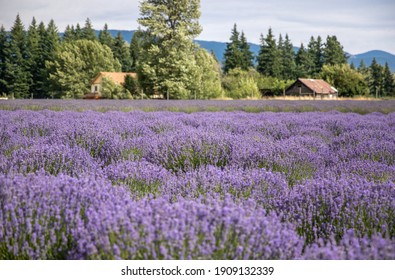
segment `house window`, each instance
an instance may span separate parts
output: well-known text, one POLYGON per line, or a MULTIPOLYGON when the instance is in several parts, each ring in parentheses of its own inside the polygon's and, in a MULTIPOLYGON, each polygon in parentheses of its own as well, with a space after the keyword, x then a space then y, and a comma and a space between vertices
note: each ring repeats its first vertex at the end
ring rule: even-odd
POLYGON ((98 86, 96 84, 94 91, 97 92, 98 92, 98 86))

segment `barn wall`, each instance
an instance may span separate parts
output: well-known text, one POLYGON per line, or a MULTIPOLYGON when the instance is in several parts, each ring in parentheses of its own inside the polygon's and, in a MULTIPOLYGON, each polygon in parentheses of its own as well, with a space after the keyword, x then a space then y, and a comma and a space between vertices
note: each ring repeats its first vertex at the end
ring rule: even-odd
POLYGON ((294 95, 299 96, 300 90, 301 87, 301 95, 311 95, 314 93, 311 89, 307 87, 302 83, 299 81, 296 82, 296 83, 286 90, 286 95, 294 95))

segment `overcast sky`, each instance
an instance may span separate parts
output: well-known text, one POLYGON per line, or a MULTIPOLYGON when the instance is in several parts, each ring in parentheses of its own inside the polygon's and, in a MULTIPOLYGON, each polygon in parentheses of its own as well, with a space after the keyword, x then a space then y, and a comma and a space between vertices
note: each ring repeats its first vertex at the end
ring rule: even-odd
MULTIPOLYGON (((202 15, 199 21, 204 29, 198 39, 224 42, 228 41, 233 24, 237 23, 239 31, 243 29, 249 42, 259 43, 260 33, 266 34, 270 26, 278 39, 278 33, 287 33, 295 46, 299 46, 302 42, 307 44, 311 36, 316 36, 320 35, 325 39, 327 35, 336 35, 346 51, 352 54, 357 54, 371 50, 379 49, 395 54, 395 0, 310 0, 304 1, 276 0, 201 0, 201 7, 202 15)), ((74 24, 78 22, 83 25, 87 16, 92 20, 95 29, 101 29, 106 22, 110 29, 134 30, 138 27, 137 20, 139 16, 139 0, 0 0, 0 24, 9 30, 13 23, 18 12, 27 27, 35 15, 37 21, 43 21, 47 23, 53 17, 60 31, 64 31, 67 24, 74 24)))

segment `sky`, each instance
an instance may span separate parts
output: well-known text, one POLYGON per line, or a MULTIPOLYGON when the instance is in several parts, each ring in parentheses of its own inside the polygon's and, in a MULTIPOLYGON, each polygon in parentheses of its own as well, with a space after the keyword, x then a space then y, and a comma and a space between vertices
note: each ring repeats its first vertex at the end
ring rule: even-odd
MULTIPOLYGON (((243 30, 249 42, 259 44, 260 34, 266 35, 270 26, 276 36, 288 34, 294 46, 307 45, 311 36, 317 37, 319 35, 325 40, 328 35, 336 35, 346 51, 351 54, 357 54, 372 50, 382 50, 395 54, 395 0, 299 0, 201 0, 201 16, 200 21, 203 31, 197 39, 211 41, 228 42, 232 28, 235 22, 239 30, 243 30)), ((27 29, 34 15, 38 22, 48 23, 53 18, 60 32, 69 24, 84 23, 86 18, 90 18, 95 29, 101 29, 106 22, 110 29, 135 30, 138 26, 137 20, 139 16, 139 0, 7 0, 0 0, 0 25, 4 25, 6 31, 10 29, 18 12, 27 29)))

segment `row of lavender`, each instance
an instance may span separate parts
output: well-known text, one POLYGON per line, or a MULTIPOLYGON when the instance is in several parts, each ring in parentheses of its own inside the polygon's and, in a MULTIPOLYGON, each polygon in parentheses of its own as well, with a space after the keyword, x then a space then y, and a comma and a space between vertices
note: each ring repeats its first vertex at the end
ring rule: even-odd
POLYGON ((116 112, 55 112, 46 110, 37 112, 27 111, 0 111, 0 259, 11 259, 215 259, 395 259, 395 114, 384 115, 377 113, 366 115, 331 113, 267 113, 251 114, 239 112, 195 113, 191 114, 162 112, 149 113, 137 112, 126 113, 116 112))
POLYGON ((135 111, 162 111, 185 112, 189 113, 206 111, 210 112, 223 111, 267 112, 313 112, 318 111, 325 112, 335 110, 341 112, 352 112, 361 114, 365 114, 375 112, 388 113, 395 112, 395 99, 371 101, 363 100, 229 100, 225 101, 221 100, 122 100, 0 100, 0 110, 32 110, 36 111, 40 110, 67 111, 77 111, 81 112, 90 110, 102 112, 113 111, 122 111, 126 112, 135 111))

